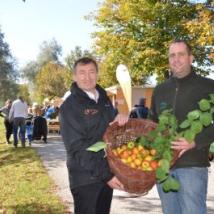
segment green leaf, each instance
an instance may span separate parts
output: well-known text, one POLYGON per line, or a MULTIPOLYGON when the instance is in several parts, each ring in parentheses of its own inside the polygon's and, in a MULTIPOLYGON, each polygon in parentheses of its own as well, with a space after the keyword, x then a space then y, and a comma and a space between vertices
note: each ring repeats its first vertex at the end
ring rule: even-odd
POLYGON ((185 120, 178 126, 183 129, 184 129, 189 127, 190 125, 190 121, 189 120, 185 120))
POLYGON ((157 135, 158 131, 157 130, 154 130, 150 131, 147 135, 148 138, 155 138, 157 135))
POLYGON ((212 107, 210 111, 211 115, 212 114, 214 113, 214 107, 212 107))
POLYGON ((209 95, 211 99, 210 101, 213 105, 214 103, 214 94, 209 94, 209 95))
POLYGON ((140 136, 142 137, 138 138, 138 143, 141 145, 146 145, 147 144, 147 140, 145 136, 140 136))
POLYGON ((163 182, 162 187, 165 192, 169 192, 170 190, 170 181, 169 183, 168 178, 163 182))
POLYGON ((195 137, 195 133, 193 131, 189 130, 188 130, 184 132, 184 138, 191 143, 193 141, 195 137))
POLYGON ((86 149, 88 151, 97 152, 105 148, 106 148, 106 143, 102 141, 98 142, 94 144, 86 149))
POLYGON ((202 123, 199 121, 193 121, 191 125, 191 131, 192 131, 196 134, 200 133, 202 131, 203 127, 202 123))
POLYGON ((162 115, 162 113, 159 117, 159 123, 162 124, 168 124, 169 122, 168 117, 166 115, 162 115))
POLYGON ((168 176, 166 172, 164 170, 160 168, 159 167, 156 171, 156 177, 159 183, 164 181, 167 177, 168 176))
POLYGON ((160 132, 161 132, 165 130, 166 130, 166 125, 164 124, 159 123, 157 127, 155 128, 160 132))
POLYGON ((180 186, 179 182, 174 178, 172 176, 168 176, 168 177, 163 183, 163 190, 166 192, 171 191, 169 190, 178 191, 180 187, 180 186))
POLYGON ((164 170, 165 172, 169 172, 170 164, 170 162, 166 159, 162 159, 160 162, 160 168, 164 170))
POLYGON ((165 138, 162 136, 158 136, 154 139, 154 143, 157 144, 163 144, 161 143, 165 141, 165 138))
POLYGON ((175 130, 177 128, 178 124, 176 117, 173 115, 171 115, 170 119, 169 117, 169 122, 170 126, 174 128, 175 130))
POLYGON ((212 153, 214 153, 214 142, 213 142, 210 147, 210 150, 208 150, 212 153))
POLYGON ((167 150, 165 151, 164 151, 163 155, 163 159, 167 160, 169 162, 169 164, 172 158, 171 152, 167 150))
POLYGON ((206 112, 204 113, 202 113, 200 117, 200 122, 205 126, 207 126, 211 124, 212 120, 212 115, 210 113, 206 112))
POLYGON ((200 114, 200 111, 198 110, 194 110, 192 111, 187 114, 187 118, 191 121, 199 118, 200 114))
POLYGON ((199 107, 202 111, 206 111, 210 109, 211 107, 210 102, 208 100, 204 99, 203 99, 199 101, 199 107))

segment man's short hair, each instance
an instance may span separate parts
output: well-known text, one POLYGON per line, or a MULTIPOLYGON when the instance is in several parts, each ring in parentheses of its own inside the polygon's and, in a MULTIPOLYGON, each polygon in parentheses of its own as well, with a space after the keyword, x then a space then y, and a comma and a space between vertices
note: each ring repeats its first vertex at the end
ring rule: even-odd
POLYGON ((187 41, 180 39, 175 39, 177 40, 173 40, 170 44, 170 46, 173 44, 178 43, 182 43, 186 45, 186 48, 189 55, 193 54, 192 53, 192 48, 187 41))
POLYGON ((73 68, 73 72, 75 73, 77 65, 81 64, 82 65, 86 65, 91 63, 94 64, 95 67, 97 72, 98 72, 98 66, 96 61, 92 58, 87 57, 84 57, 80 58, 76 61, 75 62, 73 68))

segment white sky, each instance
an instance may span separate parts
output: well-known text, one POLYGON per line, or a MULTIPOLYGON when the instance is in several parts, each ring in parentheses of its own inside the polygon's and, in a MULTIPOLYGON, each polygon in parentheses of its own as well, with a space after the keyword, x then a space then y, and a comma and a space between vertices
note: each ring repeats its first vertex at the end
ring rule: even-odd
POLYGON ((92 44, 91 33, 96 30, 92 22, 84 19, 84 16, 98 9, 98 3, 103 1, 101 0, 26 0, 25 4, 22 0, 0 0, 0 27, 5 36, 5 40, 9 45, 12 54, 17 60, 20 66, 31 60, 35 60, 39 52, 39 47, 43 41, 49 41, 54 37, 62 47, 63 51, 63 58, 76 46, 81 46, 83 50, 90 49, 92 44))

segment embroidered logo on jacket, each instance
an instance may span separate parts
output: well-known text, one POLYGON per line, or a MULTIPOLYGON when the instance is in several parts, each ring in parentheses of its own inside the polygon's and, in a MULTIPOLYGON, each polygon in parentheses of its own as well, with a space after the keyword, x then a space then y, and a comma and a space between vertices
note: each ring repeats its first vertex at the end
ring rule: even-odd
POLYGON ((99 112, 98 111, 97 109, 85 109, 84 112, 85 115, 93 115, 99 112))

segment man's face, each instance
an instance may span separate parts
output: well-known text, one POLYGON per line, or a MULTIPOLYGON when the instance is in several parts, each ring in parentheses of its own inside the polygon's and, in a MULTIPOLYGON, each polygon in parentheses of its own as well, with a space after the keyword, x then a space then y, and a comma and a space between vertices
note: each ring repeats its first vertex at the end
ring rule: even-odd
POLYGON ((180 42, 181 43, 174 43, 170 45, 169 50, 169 65, 170 69, 173 74, 173 76, 175 76, 178 78, 182 78, 188 75, 191 71, 191 65, 193 61, 193 57, 192 55, 188 53, 186 45, 184 43, 180 42))
POLYGON ((94 64, 92 63, 88 63, 90 64, 78 64, 76 67, 75 72, 73 78, 74 76, 74 82, 75 80, 77 84, 80 89, 87 91, 94 92, 96 85, 98 77, 98 73, 94 64))

